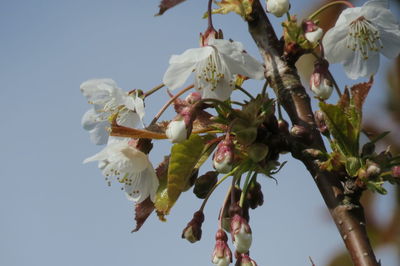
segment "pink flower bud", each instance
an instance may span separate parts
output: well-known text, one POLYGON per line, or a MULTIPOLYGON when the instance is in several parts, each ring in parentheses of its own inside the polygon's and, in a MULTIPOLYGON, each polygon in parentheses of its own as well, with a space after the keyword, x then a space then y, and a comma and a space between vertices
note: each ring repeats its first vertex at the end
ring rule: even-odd
POLYGON ((220 173, 227 173, 231 171, 233 167, 234 153, 234 146, 232 141, 230 137, 227 137, 226 139, 222 141, 218 144, 217 149, 214 155, 213 162, 213 167, 220 173))
POLYGON ((241 216, 237 214, 235 215, 234 215, 231 221, 231 231, 233 243, 238 253, 246 253, 249 251, 252 241, 252 234, 251 229, 246 219, 245 219, 241 216))
POLYGON ((323 30, 314 23, 314 22, 310 20, 306 20, 304 21, 303 21, 302 25, 305 36, 306 39, 313 44, 316 43, 322 38, 323 34, 323 30))
POLYGON ((400 178, 400 166, 396 166, 392 167, 392 176, 396 178, 400 178))
POLYGON ((202 231, 201 227, 203 222, 204 222, 204 215, 202 211, 199 211, 195 212, 192 219, 187 225, 183 231, 182 234, 182 238, 187 239, 189 242, 194 243, 200 240, 201 239, 202 231))
POLYGON ((240 254, 240 258, 239 256, 238 259, 236 263, 236 265, 241 266, 257 266, 257 264, 254 260, 250 258, 248 254, 240 254))
POLYGON ((219 229, 216 235, 216 244, 213 252, 212 259, 212 263, 219 266, 225 266, 229 265, 232 261, 232 253, 227 244, 227 236, 225 232, 223 230, 219 229))
POLYGON ((192 111, 195 108, 185 107, 184 107, 175 119, 168 124, 168 125, 165 133, 169 140, 170 139, 172 143, 178 143, 182 142, 187 139, 190 135, 191 134, 193 121, 195 119, 196 113, 192 111))
POLYGON ((201 97, 201 93, 197 92, 193 92, 189 94, 185 99, 186 102, 190 104, 193 104, 201 100, 202 96, 201 97))
POLYGON ((311 76, 310 81, 310 86, 312 91, 320 100, 324 100, 328 99, 331 95, 333 90, 333 85, 328 73, 328 66, 329 66, 327 61, 319 61, 315 63, 314 70, 311 76))

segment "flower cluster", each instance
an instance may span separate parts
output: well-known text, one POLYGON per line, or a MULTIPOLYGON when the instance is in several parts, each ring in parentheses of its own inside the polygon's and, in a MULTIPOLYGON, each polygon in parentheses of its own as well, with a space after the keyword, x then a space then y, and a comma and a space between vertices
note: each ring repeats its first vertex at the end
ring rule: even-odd
POLYGON ((211 195, 220 184, 230 179, 230 185, 220 211, 216 241, 211 260, 214 265, 226 266, 236 259, 236 265, 253 266, 258 265, 250 256, 253 234, 249 224, 251 209, 255 209, 265 203, 259 176, 274 177, 284 164, 279 162, 280 154, 291 152, 298 158, 309 160, 306 165, 316 171, 332 172, 340 178, 344 195, 351 197, 369 189, 383 194, 387 192, 382 186, 383 182, 400 183, 400 159, 388 150, 380 153, 375 152, 375 143, 380 137, 359 148, 362 129, 362 107, 374 80, 358 84, 341 91, 329 68, 332 63, 343 63, 347 75, 353 79, 374 75, 378 70, 380 53, 392 59, 400 53, 400 29, 385 0, 370 0, 361 7, 349 7, 342 12, 333 28, 324 33, 315 17, 334 4, 350 3, 339 1, 329 3, 298 24, 296 16, 290 15, 290 2, 286 0, 266 0, 266 12, 280 18, 286 14, 287 19, 283 23, 283 38, 272 38, 277 50, 270 53, 262 46, 266 66, 250 55, 240 42, 222 39, 222 31, 214 30, 211 17, 213 13, 237 12, 251 24, 253 20, 253 0, 215 2, 220 8, 213 11, 210 0, 207 13, 209 26, 200 39, 200 47, 189 49, 178 55, 172 55, 160 85, 149 91, 135 90, 126 93, 112 79, 92 79, 81 84, 81 92, 92 106, 82 117, 82 127, 90 133, 90 138, 96 145, 106 145, 100 152, 84 160, 84 163, 98 161, 98 166, 109 185, 114 179, 121 184, 128 199, 136 204, 136 232, 154 210, 163 222, 181 195, 193 186, 193 194, 203 202, 182 232, 182 237, 192 243, 199 241, 202 235, 202 225, 206 217, 204 209, 211 195), (321 108, 315 114, 313 123, 313 114, 308 112, 311 100, 299 84, 294 63, 304 54, 311 54, 316 58, 309 85, 321 108), (149 123, 144 123, 144 100, 163 88, 170 98, 149 123), (171 150, 155 170, 148 156, 159 140, 167 140, 172 143, 171 150), (332 151, 318 150, 315 145, 319 132, 328 138, 332 151), (268 77, 262 88, 250 90, 242 85, 249 79, 262 80, 268 77), (169 107, 173 107, 176 116, 162 121, 158 120, 169 107), (293 121, 290 129, 282 114, 281 105, 285 107, 293 121), (335 88, 341 100, 335 105, 328 102, 335 88), (277 92, 279 101, 269 97, 268 84, 277 92), (213 170, 203 172, 203 165, 208 160, 212 161, 213 170), (234 89, 245 98, 233 99, 234 89), (291 103, 284 102, 282 94, 289 94, 291 103), (193 73, 193 84, 183 86, 193 73), (229 232, 234 254, 227 243, 229 232), (294 77, 296 86, 291 85, 294 77))

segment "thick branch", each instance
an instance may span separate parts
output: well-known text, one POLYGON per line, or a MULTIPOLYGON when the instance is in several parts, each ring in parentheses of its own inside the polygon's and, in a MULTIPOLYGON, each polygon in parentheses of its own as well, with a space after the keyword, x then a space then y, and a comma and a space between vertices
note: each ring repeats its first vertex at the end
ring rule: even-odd
MULTIPOLYGON (((265 75, 276 94, 280 103, 286 110, 293 124, 302 126, 308 129, 310 138, 306 148, 314 148, 325 151, 324 144, 320 134, 316 129, 312 110, 309 97, 301 83, 295 67, 291 65, 281 57, 282 53, 282 44, 278 39, 259 1, 255 0, 253 3, 253 11, 248 21, 249 31, 256 43, 264 60, 266 68, 265 75)), ((358 198, 352 199, 352 205, 343 203, 344 196, 343 187, 338 173, 325 172, 320 170, 313 160, 303 155, 302 151, 305 146, 304 141, 298 140, 294 140, 292 147, 292 153, 294 157, 302 161, 313 177, 336 224, 355 265, 358 266, 366 266, 379 265, 376 259, 369 241, 365 227, 365 222, 364 213, 358 198)))

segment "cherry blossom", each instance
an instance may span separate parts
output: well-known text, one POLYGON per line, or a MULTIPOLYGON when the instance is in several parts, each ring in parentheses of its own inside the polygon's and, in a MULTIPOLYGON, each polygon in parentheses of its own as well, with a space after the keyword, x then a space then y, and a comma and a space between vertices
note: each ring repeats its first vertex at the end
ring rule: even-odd
POLYGON ((334 27, 329 30, 325 35, 323 39, 323 44, 327 60, 331 63, 336 63, 341 62, 344 66, 345 71, 348 77, 352 79, 356 79, 360 77, 367 77, 376 73, 379 66, 380 53, 389 58, 396 58, 400 52, 400 27, 395 17, 388 8, 388 0, 369 0, 362 7, 348 8, 341 13, 334 27))
POLYGON ((202 93, 202 98, 212 98, 221 100, 225 100, 229 98, 235 86, 235 82, 233 78, 233 74, 238 74, 255 79, 264 79, 264 68, 257 60, 249 55, 245 52, 242 43, 233 41, 217 39, 212 39, 208 41, 208 45, 203 47, 189 49, 180 55, 173 55, 169 60, 170 65, 163 78, 163 82, 172 90, 181 87, 193 71, 195 74, 195 88, 202 93))
POLYGON ((84 160, 84 163, 99 161, 99 169, 100 167, 107 181, 109 178, 116 177, 119 182, 124 184, 124 189, 128 199, 135 202, 140 203, 148 197, 153 201, 159 184, 159 182, 154 169, 147 155, 137 149, 126 139, 112 139, 103 150, 91 157, 84 160))
POLYGON ((115 81, 111 79, 92 79, 81 84, 80 88, 83 95, 87 98, 89 103, 93 105, 93 108, 88 110, 83 116, 81 122, 84 129, 89 131, 91 140, 94 143, 98 145, 106 144, 109 137, 108 129, 110 125, 109 119, 111 115, 118 112, 117 123, 120 125, 135 128, 144 116, 144 104, 142 99, 136 95, 129 94, 118 87, 115 81))

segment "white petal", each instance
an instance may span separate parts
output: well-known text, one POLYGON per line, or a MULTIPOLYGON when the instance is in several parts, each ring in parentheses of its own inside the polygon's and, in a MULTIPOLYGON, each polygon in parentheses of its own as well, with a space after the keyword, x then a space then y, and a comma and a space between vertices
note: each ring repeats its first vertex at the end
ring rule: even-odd
POLYGON ((81 120, 81 123, 82 127, 86 130, 90 130, 94 128, 98 122, 98 115, 93 108, 91 109, 89 109, 83 116, 81 120))
POLYGON ((350 23, 356 19, 361 16, 361 12, 362 8, 360 7, 356 7, 352 8, 348 8, 342 11, 337 20, 334 27, 342 26, 346 26, 347 27, 350 23))
POLYGON ((221 54, 222 60, 225 62, 229 69, 232 74, 239 74, 245 76, 249 78, 261 80, 264 79, 264 68, 262 64, 257 61, 257 60, 246 53, 241 53, 239 58, 238 57, 236 57, 241 60, 232 60, 232 58, 223 54, 221 54))
POLYGON ((380 36, 383 46, 382 51, 381 49, 382 54, 389 58, 393 58, 397 57, 400 53, 400 29, 395 29, 397 30, 393 30, 381 31, 380 36))
POLYGON ((90 157, 86 158, 83 162, 83 164, 85 164, 89 162, 98 161, 102 161, 106 159, 107 157, 107 153, 104 148, 103 150, 96 154, 90 157))
POLYGON ((91 142, 97 145, 102 145, 107 143, 109 136, 109 134, 108 129, 110 125, 108 121, 103 121, 96 124, 96 125, 93 129, 89 131, 90 135, 91 142))
POLYGON ((156 192, 159 185, 159 182, 154 170, 151 166, 143 171, 135 174, 130 178, 133 181, 129 184, 125 184, 124 188, 128 199, 137 203, 140 203, 150 196, 150 199, 154 202, 156 192))
POLYGON ((180 55, 172 55, 169 61, 169 64, 174 64, 191 63, 195 63, 203 60, 207 58, 213 51, 212 47, 204 46, 206 47, 188 49, 183 53, 180 55))
POLYGON ((325 56, 329 63, 334 63, 341 62, 345 60, 350 57, 352 57, 354 52, 349 48, 347 47, 346 38, 348 33, 348 29, 347 25, 342 25, 340 26, 336 26, 327 31, 322 41, 325 53, 325 56))
POLYGON ((357 79, 360 77, 368 77, 375 74, 377 71, 379 67, 379 54, 377 53, 370 53, 369 57, 367 60, 363 59, 359 52, 355 52, 353 57, 348 58, 350 59, 345 60, 343 64, 345 69, 345 71, 348 77, 352 79, 357 79))
POLYGON ((237 61, 241 61, 241 55, 244 50, 242 43, 234 41, 218 39, 214 39, 210 44, 211 46, 215 46, 217 48, 218 52, 226 55, 237 61))
POLYGON ((364 3, 363 7, 370 6, 368 7, 384 8, 388 9, 389 8, 389 4, 387 0, 370 0, 365 3, 364 3))
POLYGON ((96 103, 102 103, 109 100, 110 94, 111 94, 113 90, 117 89, 117 84, 111 79, 93 79, 82 83, 80 87, 80 89, 85 97, 91 102, 96 103))
POLYGON ((188 78, 195 68, 196 63, 194 62, 190 62, 188 63, 175 63, 170 65, 164 75, 163 79, 163 83, 172 90, 176 89, 182 86, 188 78))
POLYGON ((117 120, 118 125, 119 125, 132 128, 136 128, 140 120, 140 119, 139 115, 134 112, 127 110, 128 111, 121 112, 118 117, 117 120))
POLYGON ((143 120, 145 113, 144 107, 144 103, 143 99, 137 96, 135 98, 135 110, 138 115, 139 115, 141 121, 142 120, 143 120))

